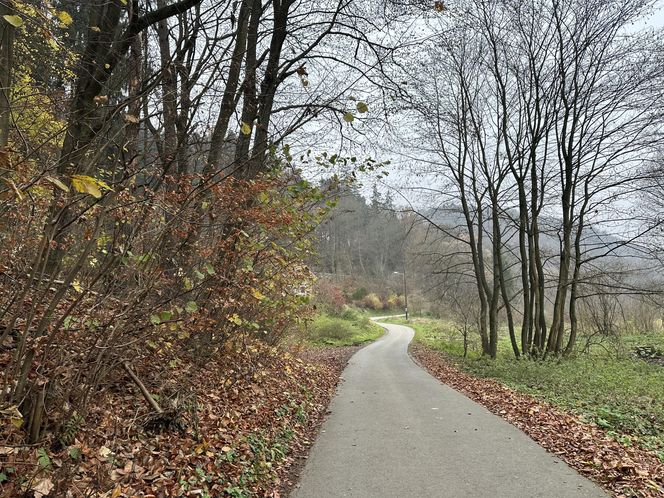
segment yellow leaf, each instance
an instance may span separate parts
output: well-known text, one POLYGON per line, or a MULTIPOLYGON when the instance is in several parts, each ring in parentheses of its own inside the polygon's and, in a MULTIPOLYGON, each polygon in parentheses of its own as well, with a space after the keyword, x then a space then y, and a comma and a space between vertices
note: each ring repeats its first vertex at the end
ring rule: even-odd
POLYGON ((105 182, 99 179, 93 179, 97 185, 106 190, 113 191, 113 189, 105 182))
POLYGON ((45 177, 45 180, 49 181, 62 190, 66 192, 69 192, 70 190, 68 186, 60 180, 56 178, 52 177, 45 177))
POLYGON ((224 446, 221 448, 224 453, 227 453, 231 451, 232 449, 232 448, 228 446, 224 446))
POLYGON ((228 320, 233 323, 237 325, 241 325, 242 323, 242 319, 236 314, 234 314, 230 317, 228 317, 228 320))
POLYGON ((69 26, 73 23, 73 19, 69 13, 65 11, 58 11, 56 15, 59 21, 65 26, 69 26))
POLYGON ((10 24, 15 27, 21 27, 24 23, 23 19, 19 16, 15 15, 4 15, 3 18, 10 24))
POLYGON ((72 286, 77 292, 81 293, 83 290, 81 285, 79 281, 76 280, 72 282, 72 286))
POLYGON ((93 26, 89 28, 91 29, 90 30, 94 32, 101 32, 101 29, 97 26, 93 26))
POLYGON ((245 135, 250 135, 251 133, 251 128, 249 124, 245 122, 242 122, 241 128, 241 132, 245 135))
POLYGON ((18 188, 14 182, 10 179, 3 179, 5 182, 11 186, 19 200, 23 200, 23 196, 18 188))
POLYGON ((73 175, 71 178, 72 186, 77 192, 89 194, 98 199, 102 197, 102 193, 100 189, 102 188, 106 190, 113 190, 106 183, 98 179, 84 175, 73 175))
POLYGON ((252 294, 255 299, 260 300, 264 300, 266 297, 260 291, 256 289, 252 289, 252 294))
POLYGON ((60 47, 59 46, 55 40, 54 38, 49 38, 48 41, 49 47, 50 45, 52 49, 59 50, 60 47))
POLYGON ((89 194, 98 199, 102 197, 102 193, 94 179, 94 178, 88 176, 80 175, 73 175, 72 178, 72 186, 77 192, 89 194))

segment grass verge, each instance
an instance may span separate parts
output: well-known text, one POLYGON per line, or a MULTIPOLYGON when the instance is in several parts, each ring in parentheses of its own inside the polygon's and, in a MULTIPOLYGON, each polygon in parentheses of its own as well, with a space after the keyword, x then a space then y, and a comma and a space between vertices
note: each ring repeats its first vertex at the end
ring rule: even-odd
POLYGON ((313 320, 307 324, 306 333, 307 342, 316 346, 351 346, 360 345, 377 339, 384 333, 384 329, 370 320, 369 315, 350 309, 336 316, 326 313, 320 313, 313 320))
MULTIPOLYGON (((496 361, 480 357, 473 342, 467 358, 463 358, 463 344, 462 337, 450 322, 425 318, 414 318, 407 323, 416 331, 415 341, 432 349, 441 351, 461 369, 478 377, 494 379, 519 392, 526 393, 578 414, 608 431, 611 436, 628 446, 636 444, 646 449, 654 450, 664 463, 664 368, 644 361, 635 359, 626 354, 618 355, 599 350, 587 355, 579 355, 572 358, 541 361, 517 360, 512 357, 507 339, 501 341, 500 356, 496 361)), ((404 323, 403 319, 390 319, 395 323, 404 323)), ((633 342, 633 338, 625 338, 626 342, 633 342)))

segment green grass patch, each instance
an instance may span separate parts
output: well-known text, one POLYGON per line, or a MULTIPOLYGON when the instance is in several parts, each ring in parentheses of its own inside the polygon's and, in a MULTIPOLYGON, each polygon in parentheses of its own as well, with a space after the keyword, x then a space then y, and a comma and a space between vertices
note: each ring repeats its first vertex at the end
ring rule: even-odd
MULTIPOLYGON (((407 322, 416 332, 415 341, 433 349, 443 351, 464 370, 479 377, 495 379, 517 391, 529 394, 576 413, 613 433, 615 437, 625 444, 638 444, 643 447, 657 451, 664 462, 664 368, 629 356, 631 344, 659 344, 660 339, 649 336, 623 337, 622 346, 609 349, 593 349, 591 354, 562 359, 550 359, 546 361, 518 360, 513 358, 509 341, 505 336, 501 338, 498 360, 493 360, 479 356, 479 338, 473 336, 467 359, 462 358, 463 340, 453 323, 442 320, 415 318, 407 322)), ((396 323, 404 323, 404 319, 390 319, 396 323)))
POLYGON ((348 346, 359 345, 376 340, 383 334, 384 329, 369 319, 369 314, 359 312, 353 309, 349 309, 338 315, 332 315, 325 313, 318 314, 306 327, 305 334, 308 343, 318 346, 348 346))

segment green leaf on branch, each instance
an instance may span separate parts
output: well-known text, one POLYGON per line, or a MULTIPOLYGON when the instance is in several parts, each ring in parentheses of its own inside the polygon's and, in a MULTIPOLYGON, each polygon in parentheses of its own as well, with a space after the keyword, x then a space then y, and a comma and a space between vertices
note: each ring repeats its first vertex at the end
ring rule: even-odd
POLYGON ((357 111, 360 113, 364 113, 368 112, 368 107, 366 103, 361 101, 356 104, 357 111))
POLYGON ((196 302, 194 301, 188 301, 185 306, 185 311, 189 312, 187 313, 192 313, 197 311, 198 310, 198 306, 196 302))
POLYGON ((343 117, 344 121, 349 123, 353 122, 355 118, 352 113, 348 112, 346 113, 345 113, 343 117))

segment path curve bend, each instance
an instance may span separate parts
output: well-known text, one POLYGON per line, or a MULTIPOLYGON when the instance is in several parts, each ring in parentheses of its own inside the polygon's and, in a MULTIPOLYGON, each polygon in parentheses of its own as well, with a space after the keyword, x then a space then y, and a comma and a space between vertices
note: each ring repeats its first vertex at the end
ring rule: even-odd
POLYGON ((330 407, 331 412, 310 454, 299 484, 291 494, 292 498, 386 497, 489 498, 608 498, 603 491, 545 450, 516 428, 478 404, 439 382, 412 361, 407 350, 414 333, 411 328, 398 325, 380 324, 388 331, 382 338, 357 352, 350 361, 343 375, 343 381, 330 407))

